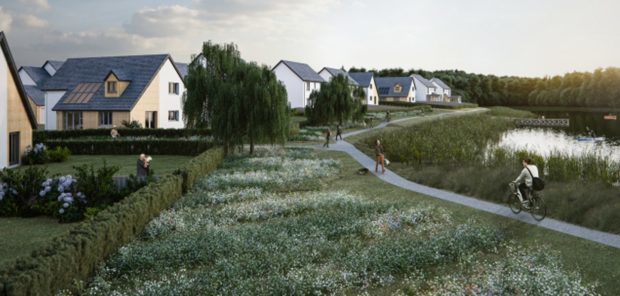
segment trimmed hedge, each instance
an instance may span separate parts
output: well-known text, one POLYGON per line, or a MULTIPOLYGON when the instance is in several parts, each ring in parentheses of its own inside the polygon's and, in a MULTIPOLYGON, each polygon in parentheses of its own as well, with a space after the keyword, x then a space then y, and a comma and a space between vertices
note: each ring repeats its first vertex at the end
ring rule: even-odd
POLYGON ((476 108, 479 105, 471 103, 454 103, 432 102, 418 102, 414 103, 408 102, 400 102, 396 101, 392 102, 380 101, 380 105, 394 106, 405 107, 428 106, 432 106, 433 108, 448 109, 476 108))
POLYGON ((68 234, 53 240, 45 247, 32 253, 30 257, 18 259, 0 270, 0 296, 22 295, 51 295, 62 289, 75 288, 75 281, 86 281, 102 261, 140 234, 146 225, 163 210, 168 208, 182 196, 183 190, 192 186, 198 177, 203 176, 214 170, 222 163, 224 156, 223 149, 218 147, 207 151, 193 159, 190 163, 178 170, 176 174, 167 175, 130 195, 121 201, 107 208, 92 219, 82 222, 73 227, 68 234))
MULTIPOLYGON (((148 136, 160 138, 173 138, 197 136, 209 136, 212 134, 210 129, 142 129, 127 129, 119 128, 118 131, 121 137, 144 137, 148 136)), ((86 137, 111 137, 110 133, 112 129, 106 128, 108 129, 91 129, 73 130, 53 131, 37 130, 33 131, 33 142, 36 143, 44 142, 48 140, 55 140, 75 138, 86 137)))
POLYGON ((162 139, 129 140, 131 141, 108 139, 110 140, 50 140, 42 142, 51 149, 58 147, 67 147, 73 155, 93 155, 126 154, 135 154, 146 153, 156 155, 197 155, 212 147, 214 143, 203 140, 162 139))

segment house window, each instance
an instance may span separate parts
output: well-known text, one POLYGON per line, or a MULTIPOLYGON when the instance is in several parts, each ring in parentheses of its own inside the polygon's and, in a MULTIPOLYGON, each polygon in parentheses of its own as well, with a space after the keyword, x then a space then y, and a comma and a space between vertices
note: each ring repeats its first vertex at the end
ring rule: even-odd
POLYGON ((399 93, 402 92, 402 86, 400 84, 396 84, 394 87, 394 91, 395 93, 399 93))
POLYGON ((307 88, 306 86, 307 91, 310 91, 311 87, 311 83, 309 82, 305 83, 307 84, 307 88))
POLYGON ((20 132, 13 132, 9 133, 9 165, 18 165, 20 161, 20 132))
POLYGON ((111 126, 113 123, 113 112, 107 111, 102 111, 100 112, 99 113, 99 126, 111 126))
POLYGON ((145 115, 145 128, 157 128, 157 112, 155 111, 147 111, 145 115))
POLYGON ((369 86, 369 89, 372 89, 373 87, 371 83, 369 86))
POLYGON ((108 81, 106 85, 107 89, 107 92, 111 94, 116 94, 117 92, 117 82, 115 81, 108 81))
POLYGON ((179 83, 175 82, 169 82, 169 94, 179 94, 179 83))
POLYGON ((65 112, 64 123, 64 129, 67 130, 71 130, 82 129, 83 127, 83 116, 81 111, 68 111, 70 112, 65 112))
POLYGON ((169 121, 179 121, 179 111, 177 110, 173 111, 169 111, 168 118, 169 121))

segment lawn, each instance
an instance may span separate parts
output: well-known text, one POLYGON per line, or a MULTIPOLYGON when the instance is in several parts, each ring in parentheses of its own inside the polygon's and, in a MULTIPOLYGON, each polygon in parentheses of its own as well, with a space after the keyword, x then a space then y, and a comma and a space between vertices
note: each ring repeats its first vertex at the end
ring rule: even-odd
MULTIPOLYGON (((136 174, 136 169, 137 155, 71 155, 68 161, 60 163, 51 163, 44 165, 36 165, 46 167, 51 175, 61 175, 74 174, 73 166, 78 166, 86 164, 93 164, 95 168, 103 166, 104 159, 108 166, 118 166, 120 169, 116 175, 121 176, 127 176, 131 174, 136 174)), ((151 167, 157 175, 161 175, 173 172, 192 158, 191 156, 163 155, 154 155, 152 160, 151 167)), ((22 166, 16 169, 22 170, 29 166, 22 166)))
POLYGON ((392 186, 371 175, 356 175, 359 165, 346 154, 332 151, 317 152, 294 150, 283 153, 271 150, 253 158, 229 158, 223 168, 205 178, 170 210, 165 211, 148 225, 142 237, 127 245, 109 259, 90 284, 86 295, 135 294, 179 295, 204 294, 238 295, 289 294, 358 294, 367 292, 373 295, 423 295, 476 293, 481 295, 524 294, 593 294, 590 285, 598 280, 602 285, 597 291, 616 296, 620 291, 616 281, 619 275, 620 251, 614 249, 431 198, 392 186))
POLYGON ((64 224, 58 223, 57 219, 42 217, 34 218, 0 218, 0 266, 1 266, 19 257, 28 255, 33 251, 47 244, 52 239, 63 234, 67 233, 73 224, 64 224))

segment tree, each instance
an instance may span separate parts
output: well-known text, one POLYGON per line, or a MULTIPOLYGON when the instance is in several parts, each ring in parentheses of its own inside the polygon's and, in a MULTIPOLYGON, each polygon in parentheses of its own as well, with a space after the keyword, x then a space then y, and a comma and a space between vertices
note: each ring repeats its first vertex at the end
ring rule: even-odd
POLYGON ((359 112, 363 112, 361 100, 363 99, 363 90, 354 88, 349 83, 348 78, 342 75, 338 75, 329 82, 322 85, 319 92, 313 92, 310 96, 311 105, 306 108, 309 120, 314 124, 326 124, 333 121, 337 121, 341 125, 346 121, 359 116, 359 112))
POLYGON ((203 45, 202 53, 207 61, 207 67, 197 64, 191 64, 187 79, 187 93, 184 104, 185 119, 188 127, 202 127, 211 126, 215 139, 222 143, 226 154, 235 147, 240 147, 247 141, 250 145, 250 153, 253 153, 255 142, 266 140, 273 144, 277 142, 284 143, 288 129, 288 108, 286 90, 278 81, 273 73, 265 66, 261 67, 253 63, 247 63, 240 58, 240 54, 235 44, 216 45, 206 41, 203 45))

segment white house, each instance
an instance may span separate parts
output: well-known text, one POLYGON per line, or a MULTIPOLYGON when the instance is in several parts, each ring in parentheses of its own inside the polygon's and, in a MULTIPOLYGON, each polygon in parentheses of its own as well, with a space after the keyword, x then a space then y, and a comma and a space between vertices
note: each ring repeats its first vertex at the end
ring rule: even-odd
POLYGON ((416 102, 425 102, 442 101, 442 97, 437 93, 437 89, 435 85, 430 81, 426 79, 422 76, 418 74, 414 74, 410 76, 414 79, 414 82, 417 90, 416 97, 416 102))
POLYGON ((359 86, 363 88, 366 95, 366 99, 365 101, 367 105, 379 105, 379 98, 378 91, 374 76, 374 73, 370 72, 352 72, 348 73, 350 77, 354 79, 359 85, 359 86))
POLYGON ((303 63, 281 60, 272 70, 275 74, 277 78, 285 87, 287 92, 289 104, 291 108, 305 108, 308 104, 309 95, 314 91, 320 91, 321 83, 327 82, 323 78, 308 65, 303 63))
POLYGON ((64 62, 56 61, 46 61, 41 67, 23 66, 19 68, 18 72, 30 101, 33 110, 37 119, 37 123, 41 126, 45 124, 45 93, 42 89, 44 83, 56 73, 62 66, 64 62))
POLYGON ((390 102, 407 102, 411 103, 416 102, 416 96, 417 90, 412 77, 378 77, 375 79, 378 90, 378 94, 381 101, 390 102))
POLYGON ((22 156, 28 146, 32 146, 32 132, 36 127, 37 123, 29 101, 24 89, 16 67, 7 41, 3 32, 0 32, 0 141, 0 169, 20 165, 22 156))
POLYGON ((345 71, 341 69, 332 68, 326 67, 324 67, 318 74, 327 82, 331 81, 335 76, 341 75, 347 78, 349 82, 349 85, 353 87, 358 87, 359 83, 355 80, 345 71))
POLYGON ((451 96, 451 89, 448 85, 438 78, 433 78, 429 81, 436 87, 437 93, 441 95, 443 101, 448 101, 451 96))
POLYGON ((45 93, 46 118, 45 129, 50 130, 60 130, 94 128, 102 128, 121 125, 123 121, 136 121, 146 128, 183 128, 182 96, 185 91, 183 76, 169 54, 149 55, 83 58, 68 59, 57 71, 54 75, 45 82, 42 89, 45 93))

